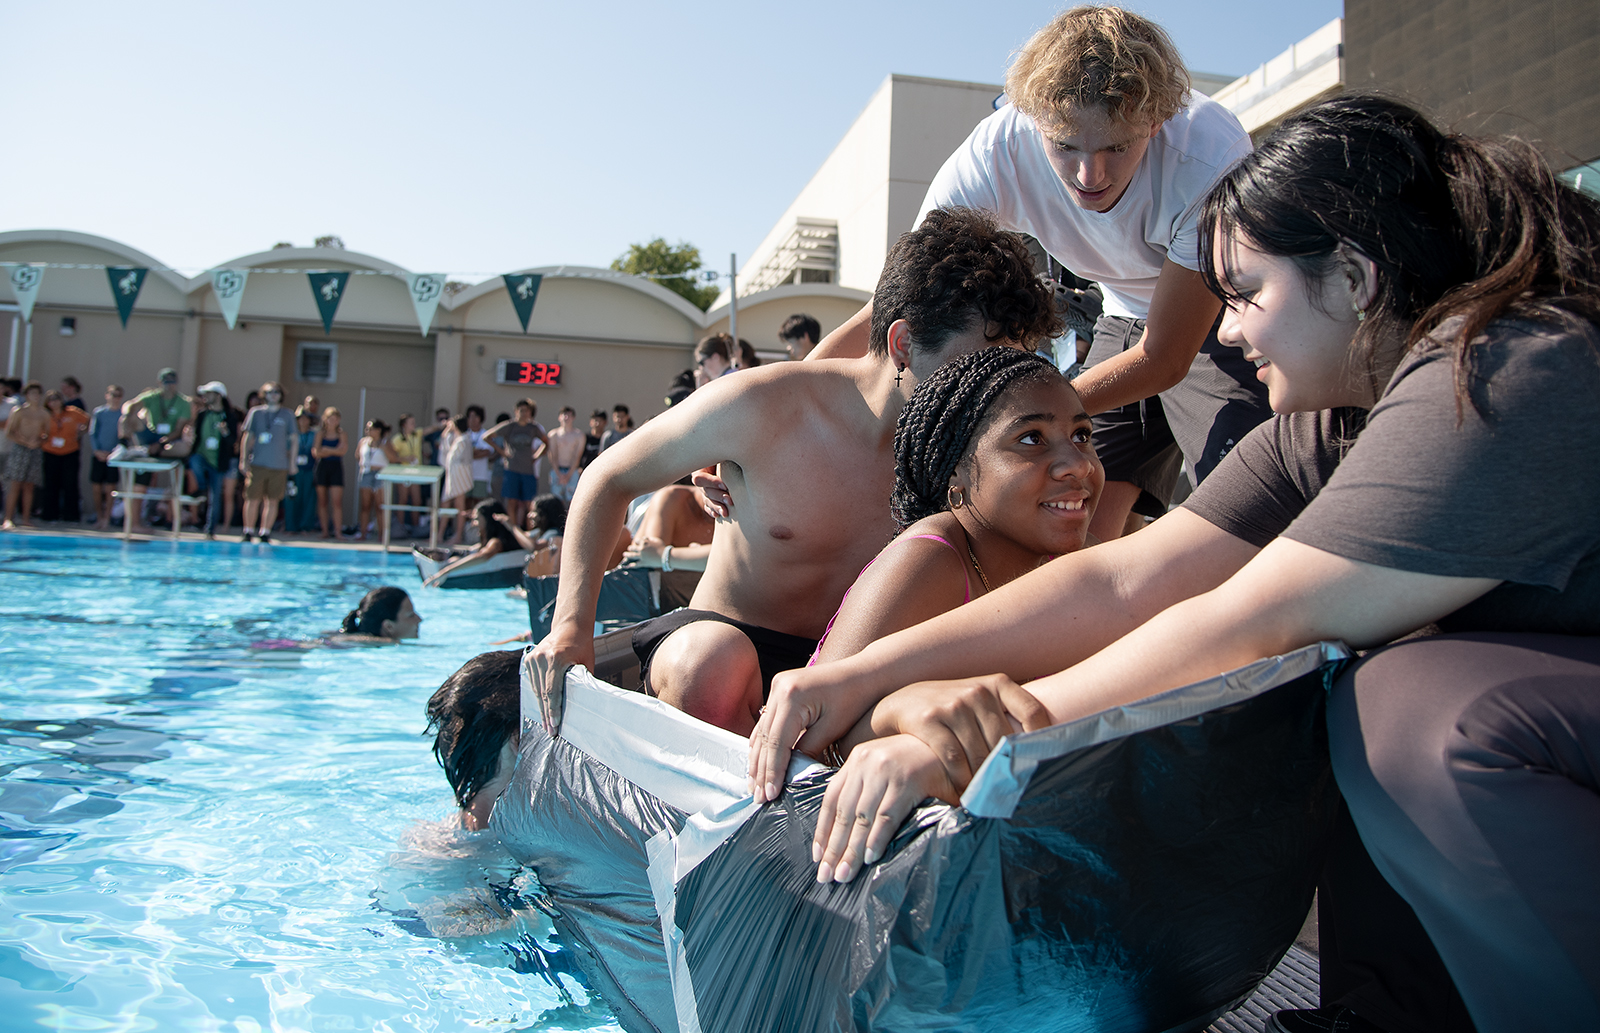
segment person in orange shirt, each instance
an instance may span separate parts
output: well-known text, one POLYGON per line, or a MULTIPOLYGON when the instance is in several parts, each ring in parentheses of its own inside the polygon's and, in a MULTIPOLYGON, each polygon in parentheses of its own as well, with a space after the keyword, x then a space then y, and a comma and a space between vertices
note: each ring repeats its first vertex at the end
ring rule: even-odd
POLYGON ((48 416, 45 435, 42 445, 44 484, 40 515, 44 521, 80 521, 79 471, 82 439, 89 425, 89 417, 81 408, 67 405, 61 391, 51 390, 46 393, 44 399, 48 416))

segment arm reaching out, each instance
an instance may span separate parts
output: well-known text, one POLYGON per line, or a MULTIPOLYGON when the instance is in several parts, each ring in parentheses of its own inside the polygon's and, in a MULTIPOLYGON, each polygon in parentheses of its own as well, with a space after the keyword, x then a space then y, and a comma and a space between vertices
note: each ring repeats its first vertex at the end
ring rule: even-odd
POLYGON ((811 668, 781 673, 774 678, 766 709, 751 736, 751 792, 771 800, 783 786, 790 750, 796 747, 812 755, 844 736, 873 705, 901 687, 917 681, 976 677, 1000 671, 1018 681, 1060 671, 1085 658, 1174 603, 1216 587, 1246 564, 1258 549, 1181 508, 1136 535, 1066 555, 956 610, 876 641, 856 655, 811 668))
POLYGON ((1187 374, 1214 322, 1222 304, 1205 286, 1200 274, 1167 260, 1160 273, 1143 335, 1137 344, 1118 355, 1093 365, 1073 382, 1088 412, 1092 415, 1148 398, 1179 383, 1187 374))

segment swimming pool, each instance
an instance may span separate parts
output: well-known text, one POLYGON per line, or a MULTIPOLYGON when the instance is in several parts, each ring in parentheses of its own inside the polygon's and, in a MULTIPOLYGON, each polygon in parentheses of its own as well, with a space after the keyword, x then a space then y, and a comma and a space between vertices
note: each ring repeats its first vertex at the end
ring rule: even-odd
POLYGON ((450 829, 451 795, 421 733, 425 700, 464 660, 527 627, 526 605, 499 592, 422 592, 410 556, 318 549, 0 535, 0 1029, 140 1030, 478 1030, 617 1029, 607 1009, 568 974, 548 923, 533 905, 537 885, 490 840, 450 829), (420 641, 379 649, 288 651, 251 649, 252 641, 310 637, 333 628, 364 592, 382 583, 405 587, 425 619, 420 641))

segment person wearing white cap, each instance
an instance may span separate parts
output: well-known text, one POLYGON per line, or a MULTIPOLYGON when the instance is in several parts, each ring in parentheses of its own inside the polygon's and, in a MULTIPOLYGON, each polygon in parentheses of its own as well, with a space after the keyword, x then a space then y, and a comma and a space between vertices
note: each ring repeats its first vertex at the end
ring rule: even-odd
POLYGON ((238 414, 229 403, 224 383, 213 380, 200 386, 197 393, 201 408, 196 424, 195 444, 189 459, 190 468, 197 482, 197 492, 206 496, 208 500, 204 525, 206 539, 214 539, 219 516, 226 521, 232 513, 224 514, 223 508, 227 482, 237 479, 238 465, 238 414))

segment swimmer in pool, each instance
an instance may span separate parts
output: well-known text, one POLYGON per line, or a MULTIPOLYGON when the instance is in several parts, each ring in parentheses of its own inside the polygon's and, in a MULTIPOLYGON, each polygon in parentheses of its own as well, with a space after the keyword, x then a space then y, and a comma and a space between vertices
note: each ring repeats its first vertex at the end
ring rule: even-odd
POLYGON ((417 614, 409 597, 404 590, 393 586, 383 586, 367 593, 355 609, 345 616, 340 631, 325 636, 319 644, 335 647, 393 645, 404 639, 418 638, 422 618, 417 614))
POLYGON ((470 660, 446 680, 427 702, 428 731, 435 733, 433 752, 451 785, 461 812, 462 827, 470 831, 486 830, 496 801, 508 784, 515 765, 520 715, 520 650, 487 652, 470 660))

